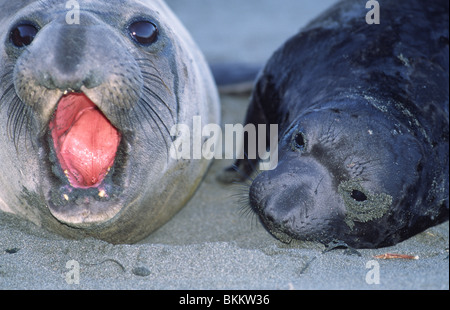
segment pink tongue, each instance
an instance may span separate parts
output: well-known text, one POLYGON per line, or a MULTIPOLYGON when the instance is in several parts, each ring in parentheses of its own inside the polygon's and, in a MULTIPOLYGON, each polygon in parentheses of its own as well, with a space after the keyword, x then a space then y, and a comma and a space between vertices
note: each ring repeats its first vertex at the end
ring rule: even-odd
POLYGON ((50 124, 50 128, 58 160, 63 170, 72 186, 78 188, 88 188, 97 187, 101 184, 114 162, 118 146, 121 138, 120 134, 96 106, 83 94, 74 93, 63 97, 60 101, 55 114, 50 124))

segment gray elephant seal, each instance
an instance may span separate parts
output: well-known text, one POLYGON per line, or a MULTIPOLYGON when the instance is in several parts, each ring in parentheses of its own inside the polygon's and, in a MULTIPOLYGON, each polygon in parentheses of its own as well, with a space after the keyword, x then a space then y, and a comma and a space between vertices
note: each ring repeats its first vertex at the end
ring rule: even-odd
POLYGON ((0 210, 20 215, 44 227, 68 237, 94 237, 113 243, 132 243, 142 239, 169 220, 190 198, 201 181, 209 165, 207 160, 174 160, 169 155, 169 146, 172 141, 169 128, 176 124, 192 124, 193 116, 200 115, 205 123, 218 123, 220 116, 217 90, 203 57, 187 32, 163 1, 86 1, 23 0, 19 1, 1 0, 0 25, 0 121, 3 129, 0 135, 0 210))
MULTIPOLYGON (((356 248, 376 248, 395 244, 449 218, 449 54, 448 1, 396 1, 381 1, 381 24, 368 25, 365 18, 368 11, 362 1, 344 1, 327 11, 281 47, 268 62, 258 79, 247 114, 246 124, 279 124, 279 161, 276 169, 252 175, 248 197, 250 205, 270 232, 286 242, 293 239, 320 241, 326 244, 337 241, 356 248)), ((241 176, 251 175, 257 165, 255 161, 240 160, 235 163, 241 176)))

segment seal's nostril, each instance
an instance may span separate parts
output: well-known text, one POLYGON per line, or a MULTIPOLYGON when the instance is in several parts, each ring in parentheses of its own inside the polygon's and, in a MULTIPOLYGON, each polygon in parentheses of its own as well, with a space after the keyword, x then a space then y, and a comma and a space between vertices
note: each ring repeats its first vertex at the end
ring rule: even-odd
POLYGON ((267 213, 266 218, 267 220, 271 222, 275 222, 275 218, 272 216, 274 215, 268 214, 267 213))

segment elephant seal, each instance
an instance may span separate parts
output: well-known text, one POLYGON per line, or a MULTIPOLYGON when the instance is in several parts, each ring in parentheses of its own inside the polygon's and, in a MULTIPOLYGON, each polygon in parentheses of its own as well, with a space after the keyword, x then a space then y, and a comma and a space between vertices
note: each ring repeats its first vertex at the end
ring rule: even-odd
POLYGON ((3 129, 0 135, 0 210, 17 214, 64 236, 76 238, 93 237, 113 243, 134 243, 144 238, 171 218, 191 198, 211 163, 206 160, 175 160, 169 156, 169 147, 172 140, 170 129, 177 124, 191 125, 193 116, 199 116, 207 123, 220 123, 220 112, 217 90, 204 58, 188 33, 164 2, 159 0, 102 1, 98 0, 61 1, 51 0, 31 0, 11 1, 1 0, 0 25, 0 121, 3 129))
MULTIPOLYGON (((326 11, 276 51, 260 74, 253 91, 245 122, 249 124, 278 124, 278 164, 275 169, 255 173, 257 160, 238 160, 235 164, 234 178, 250 179, 248 198, 249 205, 259 216, 263 224, 275 237, 287 242, 293 239, 316 241, 326 244, 338 242, 356 248, 376 248, 395 244, 449 218, 449 56, 448 1, 435 1, 431 2, 386 0, 381 2, 381 24, 367 24, 365 18, 369 11, 361 1, 343 1, 326 11)), ((232 177, 231 166, 223 175, 232 177)), ((243 148, 248 152, 248 138, 243 148)))

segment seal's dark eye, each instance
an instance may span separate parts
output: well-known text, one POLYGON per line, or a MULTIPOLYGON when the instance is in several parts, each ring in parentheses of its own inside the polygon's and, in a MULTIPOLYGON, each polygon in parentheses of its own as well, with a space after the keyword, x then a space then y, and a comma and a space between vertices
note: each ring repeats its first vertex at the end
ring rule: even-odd
POLYGON ((355 200, 359 202, 362 202, 367 200, 367 196, 362 192, 358 190, 353 190, 351 194, 351 197, 355 200))
POLYGON ((158 34, 158 30, 156 26, 152 23, 148 21, 139 21, 131 24, 129 27, 130 34, 133 39, 137 42, 144 45, 149 45, 155 42, 157 38, 158 34))
POLYGON ((22 47, 30 45, 34 39, 38 31, 38 30, 34 25, 28 24, 21 24, 12 29, 12 30, 10 34, 10 38, 12 43, 17 47, 22 47))
POLYGON ((302 151, 305 150, 306 146, 306 140, 303 133, 299 132, 298 132, 293 136, 292 141, 292 147, 294 150, 298 150, 302 151))

